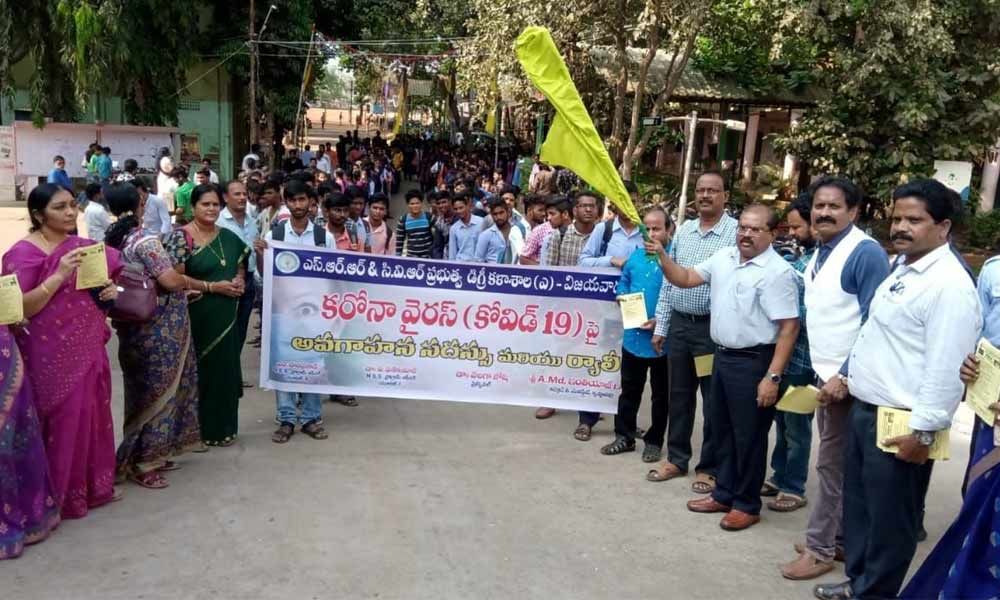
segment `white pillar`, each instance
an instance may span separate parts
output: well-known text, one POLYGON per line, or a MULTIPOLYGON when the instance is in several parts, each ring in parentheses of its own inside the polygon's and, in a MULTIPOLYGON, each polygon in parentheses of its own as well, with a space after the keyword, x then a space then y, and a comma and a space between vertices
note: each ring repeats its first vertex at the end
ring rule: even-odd
POLYGON ((745 132, 744 151, 742 165, 742 180, 746 182, 750 181, 752 177, 754 162, 754 158, 756 153, 758 132, 760 120, 760 112, 751 112, 747 128, 745 132))
POLYGON ((998 140, 995 146, 987 149, 986 157, 983 168, 980 192, 981 197, 979 209, 982 212, 992 211, 994 208, 998 182, 1000 178, 1000 140, 998 140))
MULTIPOLYGON (((785 154, 784 165, 782 179, 786 181, 791 180, 792 178, 798 170, 798 160, 793 154, 785 154)), ((802 114, 802 110, 791 110, 789 129, 793 129, 797 126, 802 114)))

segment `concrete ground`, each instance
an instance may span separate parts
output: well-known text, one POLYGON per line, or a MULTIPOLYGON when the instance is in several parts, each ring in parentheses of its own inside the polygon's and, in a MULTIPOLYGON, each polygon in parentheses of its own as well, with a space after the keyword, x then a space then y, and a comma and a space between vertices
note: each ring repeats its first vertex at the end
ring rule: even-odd
MULTIPOLYGON (((592 599, 656 597, 690 599, 743 599, 810 598, 813 582, 790 582, 779 577, 778 566, 794 557, 791 546, 803 536, 808 510, 782 515, 765 510, 762 523, 745 532, 729 533, 718 528, 719 515, 696 515, 685 510, 691 479, 648 484, 639 453, 610 457, 599 455, 599 446, 612 439, 610 416, 599 424, 591 443, 579 443, 571 437, 577 416, 565 411, 546 421, 534 420, 531 409, 443 402, 361 398, 358 409, 327 403, 323 409, 330 439, 318 442, 298 433, 284 447, 272 443, 274 394, 254 387, 242 399, 240 439, 235 446, 181 457, 182 470, 169 474, 170 488, 149 491, 127 483, 123 501, 94 511, 86 519, 64 522, 48 541, 28 549, 22 558, 0 563, 0 596, 14 600, 221 599, 237 598, 450 599, 592 599)), ((917 566, 960 509, 959 489, 967 457, 969 414, 963 410, 952 435, 952 459, 936 467, 927 504, 928 542, 920 545, 917 566)), ((25 224, 13 209, 0 211, 0 243, 4 249, 23 234, 25 224)), ((114 338, 108 348, 114 372, 114 414, 119 431, 123 407, 114 338)), ((258 352, 247 347, 243 362, 247 379, 256 379, 258 352)), ((842 580, 840 567, 822 581, 842 580)), ((639 421, 649 423, 647 402, 639 421)))

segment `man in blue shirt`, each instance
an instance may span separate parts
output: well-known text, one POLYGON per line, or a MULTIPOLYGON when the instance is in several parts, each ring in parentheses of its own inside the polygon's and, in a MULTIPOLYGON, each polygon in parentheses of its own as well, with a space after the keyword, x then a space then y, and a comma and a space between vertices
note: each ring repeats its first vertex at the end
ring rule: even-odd
POLYGON ((494 198, 489 204, 490 215, 493 219, 493 224, 479 235, 477 240, 475 257, 477 262, 500 264, 514 264, 517 260, 524 241, 520 229, 511 223, 511 212, 506 202, 500 198, 494 198))
POLYGON ((97 170, 97 174, 102 184, 106 184, 110 183, 112 172, 112 161, 110 155, 111 151, 110 147, 103 147, 101 154, 99 154, 96 162, 97 170))
POLYGON ((452 208, 455 218, 448 235, 447 252, 447 260, 474 262, 476 258, 475 252, 483 218, 476 215, 471 214, 470 199, 466 193, 455 194, 451 200, 452 208))
POLYGON ((72 183, 65 169, 65 161, 64 157, 60 155, 56 155, 53 160, 53 167, 50 171, 47 178, 47 183, 58 185, 64 188, 72 194, 73 188, 72 183))
POLYGON ((643 238, 638 227, 623 215, 619 214, 615 219, 598 223, 579 257, 578 265, 585 267, 610 267, 621 268, 632 254, 635 249, 643 247, 643 238), (609 227, 613 230, 609 240, 605 233, 605 229, 609 227))
MULTIPOLYGON (((648 371, 651 385, 651 425, 643 437, 644 445, 642 460, 648 463, 660 460, 667 422, 669 388, 667 352, 665 348, 655 349, 652 344, 655 310, 663 277, 656 257, 649 257, 643 248, 636 248, 622 267, 622 273, 617 290, 618 296, 643 292, 647 314, 652 318, 640 328, 625 329, 623 339, 621 374, 621 391, 615 423, 615 440, 601 448, 602 454, 611 455, 634 451, 637 426, 637 416, 646 382, 648 371)), ((674 225, 663 209, 657 206, 646 212, 643 219, 651 240, 663 246, 668 246, 674 225)))

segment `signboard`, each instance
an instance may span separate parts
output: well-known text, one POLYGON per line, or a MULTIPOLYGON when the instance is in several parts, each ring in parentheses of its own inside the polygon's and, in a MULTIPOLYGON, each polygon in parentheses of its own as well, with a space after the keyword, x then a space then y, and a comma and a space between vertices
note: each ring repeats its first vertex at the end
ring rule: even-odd
POLYGON ((934 178, 949 188, 959 193, 965 203, 968 201, 971 182, 973 165, 971 162, 957 161, 934 161, 935 171, 934 178))
POLYGON ((13 127, 7 126, 0 126, 0 202, 12 202, 16 200, 16 187, 15 183, 16 161, 13 127))

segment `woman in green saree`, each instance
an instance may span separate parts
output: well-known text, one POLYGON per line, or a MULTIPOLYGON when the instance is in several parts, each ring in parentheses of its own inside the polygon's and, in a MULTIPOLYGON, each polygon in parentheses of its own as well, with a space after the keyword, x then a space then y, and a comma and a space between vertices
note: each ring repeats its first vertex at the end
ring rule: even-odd
POLYGON ((172 255, 176 270, 194 280, 201 280, 201 294, 188 300, 192 335, 197 354, 198 370, 199 416, 202 441, 209 446, 229 446, 235 442, 238 428, 238 408, 242 390, 239 343, 236 323, 239 297, 243 294, 247 260, 251 250, 237 235, 215 225, 221 209, 221 191, 215 184, 202 184, 193 189, 191 199, 194 217, 191 222, 176 230, 169 236, 165 246, 172 255))

